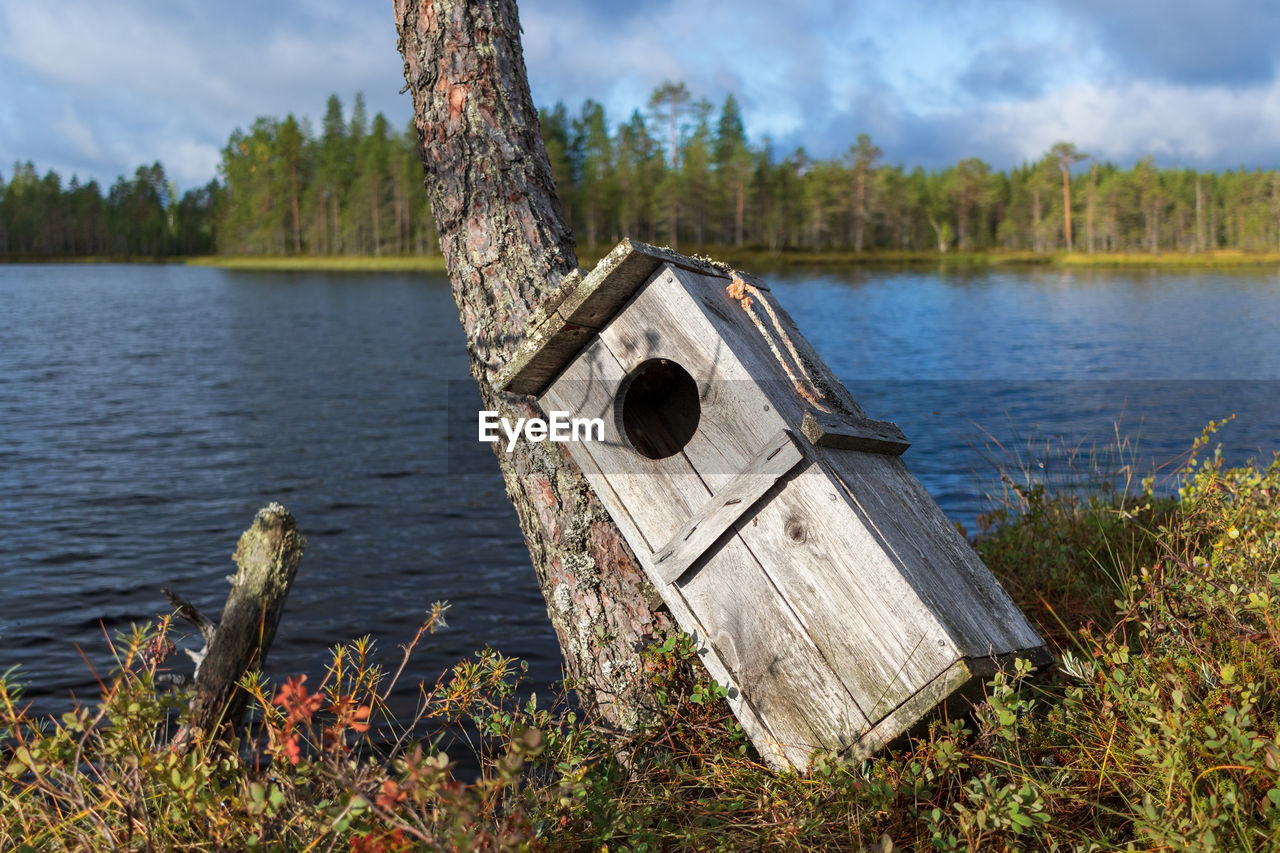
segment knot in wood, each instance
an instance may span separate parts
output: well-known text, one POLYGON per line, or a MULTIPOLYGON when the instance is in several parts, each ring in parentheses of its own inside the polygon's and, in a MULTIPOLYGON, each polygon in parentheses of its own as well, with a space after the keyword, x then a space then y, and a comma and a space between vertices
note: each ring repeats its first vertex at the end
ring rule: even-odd
POLYGON ((803 521, 795 516, 787 520, 784 525, 784 534, 793 542, 799 544, 807 541, 807 530, 803 521))

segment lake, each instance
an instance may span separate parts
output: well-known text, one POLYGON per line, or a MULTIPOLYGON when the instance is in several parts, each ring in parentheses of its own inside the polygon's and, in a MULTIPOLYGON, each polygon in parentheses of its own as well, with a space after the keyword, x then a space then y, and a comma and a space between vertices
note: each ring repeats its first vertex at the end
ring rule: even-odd
MULTIPOLYGON (((559 652, 490 448, 475 442, 475 395, 468 376, 463 340, 446 280, 428 275, 235 272, 197 267, 125 265, 0 265, 0 672, 16 664, 38 712, 64 711, 73 696, 93 698, 98 687, 88 662, 104 674, 112 666, 106 639, 167 609, 160 587, 169 585, 215 617, 225 597, 235 541, 261 505, 278 499, 294 513, 309 545, 268 662, 272 674, 321 673, 333 644, 369 633, 392 668, 433 600, 450 601, 449 629, 425 639, 401 682, 395 705, 412 708, 418 683, 486 644, 528 660, 533 684, 547 684, 559 676, 559 652)), ((913 444, 905 460, 952 518, 972 532, 997 483, 997 465, 1011 465, 1021 477, 1063 486, 1087 477, 1091 455, 1109 466, 1129 461, 1139 477, 1184 452, 1209 420, 1237 415, 1216 437, 1231 460, 1269 459, 1280 444, 1280 276, 1277 272, 972 270, 861 270, 771 274, 775 294, 871 417, 897 421, 913 444), (1105 449, 1119 436, 1129 443, 1122 457, 1105 449)))

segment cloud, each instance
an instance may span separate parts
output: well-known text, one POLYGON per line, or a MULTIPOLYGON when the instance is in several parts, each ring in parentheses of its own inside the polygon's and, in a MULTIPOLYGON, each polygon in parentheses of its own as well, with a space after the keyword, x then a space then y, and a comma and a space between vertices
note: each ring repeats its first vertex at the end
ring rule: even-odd
POLYGON ((1267 0, 1127 0, 1118 4, 1112 0, 1065 0, 1058 5, 1062 15, 1093 34, 1121 74, 1149 81, 1164 81, 1188 86, 1257 85, 1271 81, 1275 76, 1280 47, 1275 35, 1280 29, 1280 4, 1267 0))
POLYGON ((181 187, 189 189, 208 181, 213 177, 220 161, 220 149, 212 145, 188 138, 158 139, 155 148, 157 154, 153 157, 165 166, 167 175, 181 187))
POLYGON ((1052 45, 1017 42, 1002 42, 983 46, 972 58, 958 79, 959 85, 977 100, 1014 100, 1038 96, 1044 92, 1050 81, 1050 66, 1046 58, 1056 53, 1052 45))
POLYGON ((1002 148, 1010 155, 1027 160, 1040 157, 1056 140, 1072 140, 1096 158, 1128 163, 1150 153, 1163 163, 1213 168, 1245 162, 1273 167, 1276 163, 1275 140, 1280 137, 1280 87, 1275 83, 1241 89, 1224 86, 1194 86, 1140 81, 1118 86, 1078 85, 1018 103, 990 105, 979 118, 986 130, 978 140, 988 146, 1002 148))
MULTIPOLYGON (((650 91, 667 79, 685 81, 693 95, 719 104, 730 91, 738 97, 752 142, 770 136, 779 155, 802 145, 815 157, 837 156, 862 132, 869 132, 890 161, 940 167, 977 155, 1001 169, 1038 155, 1057 139, 1072 139, 1095 155, 1124 161, 1150 151, 1166 161, 1208 166, 1273 163, 1280 143, 1275 90, 1280 4, 1258 0, 1135 0, 1122 4, 1093 0, 938 2, 934 0, 795 0, 782 15, 776 4, 750 0, 729 4, 707 0, 538 0, 521 8, 524 49, 535 102, 545 107, 563 99, 573 113, 587 97, 601 101, 615 124, 646 105, 650 91)), ((121 2, 0 0, 0 77, 7 85, 0 111, 0 165, 19 158, 106 182, 158 157, 185 188, 208 181, 230 132, 261 115, 321 117, 328 93, 337 92, 349 107, 352 93, 365 91, 370 114, 382 111, 397 128, 409 120, 390 4, 383 0, 285 0, 265 6, 253 0, 125 0, 121 2)))
POLYGON ((746 121, 755 135, 787 135, 799 129, 811 112, 829 110, 831 77, 825 73, 832 48, 825 38, 830 28, 842 28, 849 16, 843 4, 815 0, 793 3, 785 16, 759 3, 727 4, 705 0, 653 0, 633 4, 605 3, 598 6, 563 0, 544 4, 527 4, 522 11, 523 44, 535 102, 546 105, 562 99, 573 109, 588 96, 604 103, 612 120, 623 120, 636 108, 645 109, 649 93, 666 79, 685 81, 693 95, 719 103, 732 90, 740 100, 746 121))
POLYGON ((6 96, 24 104, 0 113, 0 158, 35 159, 39 168, 94 175, 103 183, 159 157, 184 186, 204 183, 214 175, 220 149, 235 126, 247 126, 258 115, 308 114, 319 117, 329 92, 339 92, 348 106, 353 92, 365 91, 370 114, 383 111, 397 128, 407 125, 411 102, 397 92, 403 83, 390 4, 361 0, 356 3, 319 2, 276 4, 269 10, 241 0, 216 5, 185 0, 153 0, 106 4, 75 0, 52 4, 0 0, 0 71, 6 81, 16 81, 6 96))
POLYGON ((274 18, 264 19, 260 8, 241 5, 173 4, 154 0, 128 5, 71 0, 60 4, 12 3, 0 8, 1 30, 9 34, 0 40, 0 52, 41 77, 78 92, 143 102, 149 99, 171 106, 185 101, 200 106, 189 113, 211 112, 223 127, 227 113, 246 123, 261 112, 297 110, 309 105, 297 103, 299 92, 315 93, 313 102, 320 106, 329 91, 349 92, 364 88, 379 107, 396 102, 407 112, 408 100, 387 97, 399 90, 401 62, 395 48, 394 21, 388 8, 364 0, 344 18, 337 20, 304 4, 293 3, 276 7, 274 18))
MULTIPOLYGON (((1280 83, 1242 89, 1133 81, 1120 86, 1084 83, 1048 90, 1038 96, 987 103, 962 109, 921 113, 899 108, 880 113, 866 129, 885 151, 886 161, 942 169, 965 157, 976 156, 1001 169, 1040 159, 1056 141, 1068 140, 1099 161, 1110 161, 1126 166, 1151 153, 1161 165, 1216 169, 1240 166, 1274 168, 1277 164, 1276 141, 1280 136, 1280 83)), ((854 130, 847 118, 836 119, 825 131, 846 136, 854 130)))
POLYGON ((101 149, 96 136, 86 122, 75 112, 68 108, 64 108, 62 114, 52 125, 53 129, 57 131, 71 149, 80 155, 91 160, 101 158, 101 149))

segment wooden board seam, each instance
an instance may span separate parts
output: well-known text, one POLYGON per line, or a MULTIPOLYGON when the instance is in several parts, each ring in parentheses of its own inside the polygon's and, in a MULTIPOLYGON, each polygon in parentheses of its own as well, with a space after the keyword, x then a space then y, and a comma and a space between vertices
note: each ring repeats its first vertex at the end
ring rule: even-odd
POLYGON ((676 583, 695 562, 752 506, 782 477, 804 458, 789 430, 779 431, 733 480, 719 491, 711 495, 662 548, 655 550, 654 567, 665 583, 676 583))
POLYGON ((1054 659, 1046 645, 1037 648, 995 655, 981 655, 961 657, 873 723, 859 741, 846 750, 844 754, 864 758, 884 744, 875 742, 880 739, 877 728, 940 684, 953 680, 955 685, 945 688, 945 701, 940 704, 930 703, 912 721, 894 720, 894 725, 903 735, 941 708, 953 713, 964 711, 963 703, 971 705, 985 697, 985 685, 997 672, 1009 669, 1016 659, 1023 658, 1031 662, 1035 671, 1053 663, 1054 659), (964 672, 964 679, 956 679, 957 671, 964 672))

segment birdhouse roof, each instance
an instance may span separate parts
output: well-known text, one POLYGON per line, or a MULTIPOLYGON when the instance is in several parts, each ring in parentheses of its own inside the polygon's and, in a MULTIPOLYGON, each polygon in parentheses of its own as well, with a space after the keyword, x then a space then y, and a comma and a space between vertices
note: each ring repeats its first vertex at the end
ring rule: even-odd
MULTIPOLYGON (((665 264, 729 280, 733 275, 749 278, 716 261, 688 256, 630 239, 624 239, 585 276, 570 276, 560 288, 540 306, 531 319, 526 339, 499 378, 498 385, 507 392, 539 396, 560 372, 654 275, 665 264)), ((748 278, 759 289, 769 289, 763 283, 748 278)))

